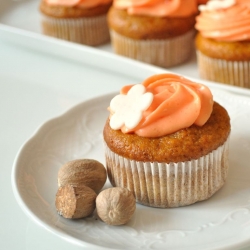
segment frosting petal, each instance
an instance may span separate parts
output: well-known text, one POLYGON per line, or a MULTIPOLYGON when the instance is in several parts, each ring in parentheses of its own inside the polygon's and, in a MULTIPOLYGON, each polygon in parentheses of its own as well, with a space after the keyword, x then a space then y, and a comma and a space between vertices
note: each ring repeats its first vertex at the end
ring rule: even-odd
POLYGON ((116 130, 121 128, 124 126, 129 129, 133 129, 138 125, 142 118, 142 112, 148 108, 153 101, 153 97, 152 93, 145 93, 146 89, 142 84, 137 84, 128 89, 128 91, 125 95, 121 93, 121 94, 116 96, 111 100, 110 105, 110 110, 112 114, 110 121, 110 125, 112 129, 116 130))
POLYGON ((199 8, 200 11, 211 11, 219 9, 224 9, 228 8, 232 6, 236 3, 236 0, 222 0, 224 1, 218 0, 212 0, 214 1, 210 1, 205 5, 200 5, 199 8))

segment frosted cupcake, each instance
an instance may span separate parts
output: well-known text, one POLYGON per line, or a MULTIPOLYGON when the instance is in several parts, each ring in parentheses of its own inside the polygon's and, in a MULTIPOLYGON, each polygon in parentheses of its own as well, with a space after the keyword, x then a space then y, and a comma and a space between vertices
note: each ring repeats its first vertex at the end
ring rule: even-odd
POLYGON ((110 113, 104 128, 105 153, 108 176, 112 186, 126 187, 133 192, 138 203, 149 206, 158 207, 176 207, 189 205, 209 198, 225 184, 228 170, 228 151, 230 128, 230 119, 227 112, 222 106, 215 102, 209 89, 205 86, 173 74, 162 74, 152 76, 140 84, 126 86, 121 89, 120 93, 111 100, 109 109, 110 113))
POLYGON ((96 46, 108 42, 110 38, 107 24, 107 20, 106 15, 112 3, 112 0, 42 0, 40 4, 40 11, 42 14, 42 25, 43 33, 47 35, 66 40, 92 46, 96 46))
POLYGON ((112 45, 115 53, 161 67, 171 67, 185 62, 191 55, 193 47, 195 16, 198 12, 196 0, 174 0, 170 1, 160 0, 159 1, 151 0, 140 1, 134 0, 114 0, 113 5, 109 11, 108 16, 108 23, 110 30, 112 45))
POLYGON ((228 0, 218 1, 214 0, 209 2, 205 5, 201 5, 200 8, 201 13, 196 20, 196 29, 198 30, 198 34, 196 38, 196 44, 198 64, 200 75, 203 79, 205 79, 242 87, 250 88, 250 0, 228 0))

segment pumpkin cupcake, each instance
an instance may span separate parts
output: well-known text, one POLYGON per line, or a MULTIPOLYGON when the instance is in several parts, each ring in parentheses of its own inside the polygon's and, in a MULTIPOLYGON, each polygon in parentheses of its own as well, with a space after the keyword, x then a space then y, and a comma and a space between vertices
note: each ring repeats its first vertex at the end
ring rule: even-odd
POLYGON ((47 35, 66 40, 87 45, 94 46, 100 45, 109 41, 109 32, 107 24, 106 15, 112 3, 112 0, 42 0, 39 7, 42 14, 42 25, 43 33, 47 35))
POLYGON ((190 56, 193 48, 193 44, 195 17, 198 12, 196 0, 177 0, 167 1, 161 0, 157 1, 151 0, 140 1, 134 0, 114 0, 111 8, 108 14, 108 23, 110 31, 112 45, 115 53, 125 56, 151 64, 166 68, 180 64, 186 61, 190 56))
POLYGON ((198 31, 196 39, 197 58, 200 75, 203 79, 219 82, 242 87, 250 88, 250 0, 232 0, 216 1, 208 1, 207 5, 200 5, 200 13, 197 17, 195 26, 198 31))
POLYGON ((154 207, 178 207, 192 204, 209 198, 222 187, 226 180, 228 169, 228 151, 230 128, 230 119, 226 110, 213 99, 211 92, 206 86, 196 83, 177 75, 169 74, 153 75, 140 84, 130 85, 123 87, 120 93, 111 100, 109 109, 110 115, 106 122, 104 129, 105 153, 108 176, 112 185, 127 188, 133 192, 138 203, 154 207))

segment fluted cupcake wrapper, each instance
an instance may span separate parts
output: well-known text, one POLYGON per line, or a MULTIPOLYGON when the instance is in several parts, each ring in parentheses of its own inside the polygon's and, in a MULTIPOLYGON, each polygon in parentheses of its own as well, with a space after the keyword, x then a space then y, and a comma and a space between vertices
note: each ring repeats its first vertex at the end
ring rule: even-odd
POLYGON ((250 61, 231 61, 213 58, 207 56, 197 50, 197 59, 199 71, 201 78, 212 81, 214 81, 228 84, 241 87, 250 88, 250 61))
POLYGON ((115 53, 147 63, 166 68, 174 66, 182 63, 186 61, 190 56, 192 52, 193 48, 194 29, 180 36, 172 38, 153 40, 155 39, 140 40, 129 38, 119 34, 111 29, 110 34, 112 45, 115 53))
POLYGON ((44 34, 58 38, 78 43, 92 46, 96 46, 108 42, 110 39, 109 32, 106 18, 106 14, 101 16, 91 17, 67 18, 56 18, 42 15, 42 29, 44 34))
POLYGON ((119 155, 110 150, 105 142, 105 153, 108 178, 113 186, 123 187, 127 188, 133 192, 138 203, 149 206, 166 208, 169 207, 176 207, 189 205, 199 201, 206 200, 222 187, 225 182, 228 171, 228 158, 229 138, 222 146, 208 154, 198 159, 184 162, 171 163, 146 162, 130 160, 119 155))

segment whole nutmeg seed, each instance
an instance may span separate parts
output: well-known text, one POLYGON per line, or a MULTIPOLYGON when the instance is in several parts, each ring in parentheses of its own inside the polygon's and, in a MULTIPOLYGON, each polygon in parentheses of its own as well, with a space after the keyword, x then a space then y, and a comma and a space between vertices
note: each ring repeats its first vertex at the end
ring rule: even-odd
POLYGON ((96 199, 96 209, 97 213, 101 220, 110 225, 119 225, 126 224, 131 218, 135 211, 136 207, 136 203, 135 198, 132 192, 125 188, 117 187, 112 187, 114 188, 109 188, 104 190, 100 192, 96 199))
POLYGON ((86 186, 79 186, 75 187, 69 184, 67 184, 67 185, 59 187, 58 191, 57 191, 55 204, 58 213, 65 218, 72 219, 84 218, 90 215, 94 212, 95 208, 96 207, 95 202, 97 195, 92 189, 86 186))
POLYGON ((58 187, 63 186, 67 184, 70 184, 74 186, 83 185, 87 186, 94 190, 97 193, 101 190, 105 183, 107 178, 107 174, 106 169, 103 164, 95 160, 91 159, 79 159, 77 160, 69 161, 60 168, 58 174, 58 187))

